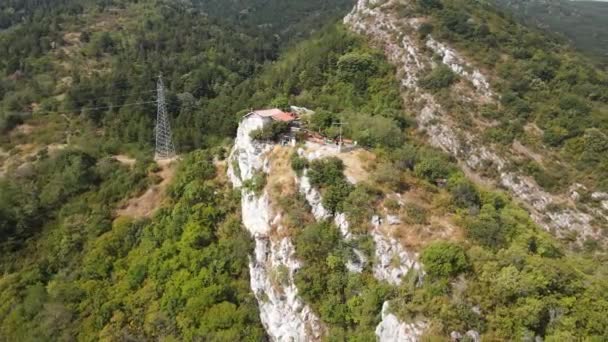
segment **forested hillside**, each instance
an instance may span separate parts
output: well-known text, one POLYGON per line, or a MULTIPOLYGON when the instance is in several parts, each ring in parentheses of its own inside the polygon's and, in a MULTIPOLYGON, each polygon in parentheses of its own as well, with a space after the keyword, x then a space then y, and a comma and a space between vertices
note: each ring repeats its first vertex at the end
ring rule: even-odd
POLYGON ((0 181, 2 226, 3 246, 1 264, 3 275, 0 281, 0 334, 5 341, 57 340, 147 340, 154 339, 193 340, 203 338, 226 341, 259 341, 264 339, 254 300, 248 289, 247 259, 252 247, 248 235, 239 227, 238 198, 225 187, 224 175, 216 173, 212 152, 202 151, 185 157, 169 192, 168 207, 157 214, 152 220, 136 221, 125 217, 112 220, 115 203, 143 182, 145 164, 138 164, 135 170, 130 170, 109 159, 97 160, 80 152, 66 152, 55 158, 41 161, 33 176, 13 182, 0 181), (24 230, 31 229, 44 222, 40 236, 26 241, 23 246, 16 245, 24 230), (8 249, 7 242, 12 242, 13 251, 8 249), (16 212, 5 212, 14 205, 16 212), (13 227, 19 231, 6 230, 13 227))
MULTIPOLYGON (((0 250, 0 298, 0 340, 189 340, 204 338, 227 341, 265 339, 254 299, 249 289, 248 258, 252 245, 239 220, 238 197, 225 187, 224 169, 216 161, 226 157, 223 148, 185 155, 166 195, 161 196, 164 208, 150 218, 118 217, 119 207, 158 183, 158 166, 152 162, 153 122, 156 112, 155 78, 162 73, 168 88, 168 106, 179 152, 223 144, 233 135, 237 122, 236 113, 225 108, 237 107, 227 93, 274 60, 285 45, 306 37, 348 9, 343 2, 317 13, 315 4, 303 5, 288 13, 290 21, 278 16, 266 18, 268 25, 235 25, 233 9, 219 13, 224 2, 211 4, 165 1, 49 1, 9 1, 0 3, 0 250), (118 152, 138 159, 133 162, 118 152)), ((274 5, 255 0, 249 4, 271 11, 274 5)))
POLYGON ((530 24, 565 37, 599 64, 605 67, 608 66, 608 20, 608 3, 601 1, 572 1, 568 0, 550 1, 535 0, 531 1, 507 0, 493 0, 508 12, 530 24))
MULTIPOLYGON (((318 112, 311 117, 308 127, 332 137, 339 135, 335 123, 346 122, 345 135, 368 147, 373 154, 358 160, 369 174, 353 185, 346 179, 344 163, 336 159, 310 162, 292 153, 291 165, 296 173, 307 169, 312 184, 321 188, 323 206, 334 213, 345 213, 349 223, 348 229, 357 238, 345 239, 334 221, 316 222, 311 217, 303 198, 277 200, 280 213, 287 216, 287 227, 292 233, 297 255, 305 264, 294 277, 301 295, 313 308, 328 329, 328 340, 373 340, 383 302, 390 301, 392 312, 405 322, 415 324, 421 321, 429 323, 421 340, 444 340, 453 332, 477 331, 488 340, 523 340, 540 336, 549 341, 560 341, 581 338, 605 338, 607 320, 597 312, 605 312, 608 308, 604 282, 608 276, 604 263, 606 256, 598 241, 590 240, 575 252, 535 225, 527 212, 505 193, 477 185, 466 177, 453 158, 427 145, 416 129, 415 112, 401 103, 394 69, 381 58, 380 52, 340 25, 329 29, 294 48, 252 82, 237 88, 235 98, 246 97, 254 107, 265 103, 306 105, 318 112), (410 269, 400 286, 377 280, 375 268, 365 266, 360 274, 345 267, 352 258, 352 248, 359 248, 372 262, 379 262, 373 251, 378 242, 369 238, 372 216, 387 212, 404 220, 404 228, 392 227, 394 236, 403 240, 408 249, 420 252, 425 274, 420 285, 417 270, 410 269), (445 187, 436 182, 446 179, 445 187)), ((268 190, 270 194, 278 191, 270 169, 268 190)), ((393 251, 391 263, 399 264, 397 253, 393 251)))
POLYGON ((570 46, 558 39, 552 39, 538 31, 523 26, 486 3, 462 0, 446 1, 403 2, 390 0, 377 7, 363 5, 370 13, 363 13, 353 19, 352 27, 384 46, 388 57, 399 69, 405 86, 403 91, 407 104, 425 131, 433 132, 426 137, 433 143, 453 155, 479 176, 509 190, 527 204, 538 224, 565 239, 579 243, 587 239, 593 240, 604 237, 607 225, 605 209, 601 199, 606 189, 606 158, 608 76, 570 46), (575 188, 580 188, 580 197, 570 197, 575 188))
MULTIPOLYGON (((245 25, 237 24, 240 7, 225 7, 223 2, 121 1, 84 1, 62 1, 3 3, 1 10, 14 25, 6 29, 0 37, 0 52, 3 56, 0 68, 4 76, 0 85, 1 107, 0 128, 5 132, 32 115, 46 127, 49 120, 61 127, 65 120, 47 113, 65 113, 83 120, 82 124, 104 129, 104 147, 110 150, 131 145, 139 149, 150 148, 154 100, 155 79, 162 71, 169 89, 169 108, 175 120, 176 145, 183 151, 214 144, 219 139, 231 136, 236 124, 235 118, 223 109, 233 101, 225 94, 241 82, 255 74, 264 64, 275 59, 280 50, 282 34, 292 42, 323 26, 323 22, 346 11, 345 1, 320 12, 315 3, 303 4, 276 17, 267 14, 283 9, 281 4, 254 0, 248 4, 266 12, 253 18, 264 18, 266 25, 244 19, 245 25), (214 104, 210 105, 208 100, 216 98, 214 104), (298 31, 297 38, 290 30, 298 31)), ((48 135, 62 132, 44 132, 48 135)))
POLYGON ((484 0, 360 0, 347 20, 340 22, 355 0, 9 0, 0 2, 0 341, 264 341, 295 334, 302 340, 349 341, 481 341, 599 341, 608 340, 608 218, 608 75, 559 38, 522 25, 484 0), (298 126, 323 139, 315 144, 298 132, 296 146, 279 145, 275 128, 284 134, 286 125, 274 124, 234 138, 242 116, 253 108, 290 109, 291 105, 306 107, 298 126), (161 73, 167 86, 167 104, 179 157, 164 166, 153 160, 156 79, 161 73), (152 210, 141 215, 128 215, 146 193, 155 195, 152 210), (332 142, 343 137, 354 143, 344 154, 332 142), (568 215, 574 212, 589 218, 583 230, 568 215), (315 324, 300 326, 283 311, 315 324), (540 200, 525 185, 539 186, 540 200), (514 174, 512 188, 501 182, 514 174))

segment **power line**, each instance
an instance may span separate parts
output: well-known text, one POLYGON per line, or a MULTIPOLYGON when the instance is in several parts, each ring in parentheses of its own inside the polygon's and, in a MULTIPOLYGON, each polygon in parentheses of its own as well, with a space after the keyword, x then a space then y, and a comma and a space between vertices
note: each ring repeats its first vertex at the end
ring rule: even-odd
POLYGON ((139 95, 146 94, 151 94, 156 92, 156 90, 147 90, 149 91, 145 91, 130 93, 127 94, 123 93, 116 93, 111 95, 107 95, 94 98, 96 99, 110 98, 119 97, 126 98, 139 95))
POLYGON ((6 113, 16 115, 21 115, 44 114, 70 114, 78 112, 81 112, 85 110, 96 110, 105 109, 127 107, 154 103, 158 103, 155 99, 154 101, 149 101, 137 102, 122 104, 111 105, 92 107, 83 107, 70 111, 57 111, 53 110, 43 111, 21 112, 4 112, 6 113))

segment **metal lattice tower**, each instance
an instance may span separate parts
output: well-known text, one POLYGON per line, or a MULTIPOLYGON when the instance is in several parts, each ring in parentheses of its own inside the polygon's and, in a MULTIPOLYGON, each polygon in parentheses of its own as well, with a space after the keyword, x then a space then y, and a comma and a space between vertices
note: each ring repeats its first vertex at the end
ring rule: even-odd
POLYGON ((165 98, 165 92, 162 75, 158 77, 157 86, 157 118, 155 128, 156 143, 155 158, 157 160, 169 159, 175 157, 175 148, 173 144, 171 131, 168 114, 167 113, 165 98))

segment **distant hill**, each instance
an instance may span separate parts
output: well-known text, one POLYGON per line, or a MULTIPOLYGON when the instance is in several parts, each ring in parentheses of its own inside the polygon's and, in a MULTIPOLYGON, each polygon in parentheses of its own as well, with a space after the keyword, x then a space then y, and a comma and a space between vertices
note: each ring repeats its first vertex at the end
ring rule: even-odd
POLYGON ((192 2, 200 5, 203 11, 217 19, 230 22, 243 28, 259 30, 276 34, 278 39, 282 42, 291 41, 295 38, 302 38, 319 29, 327 22, 341 18, 354 6, 354 0, 310 0, 306 1, 296 0, 235 0, 231 1, 219 0, 193 0, 192 2))
POLYGON ((599 62, 604 66, 608 64, 608 2, 598 1, 539 0, 492 0, 505 9, 512 11, 515 16, 537 26, 562 35, 572 42, 574 46, 586 53, 599 62))

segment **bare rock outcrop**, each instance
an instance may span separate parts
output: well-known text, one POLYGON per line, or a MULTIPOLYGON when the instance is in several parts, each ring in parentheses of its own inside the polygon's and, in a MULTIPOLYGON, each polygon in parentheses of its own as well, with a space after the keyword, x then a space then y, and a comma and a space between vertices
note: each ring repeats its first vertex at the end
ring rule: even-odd
POLYGON ((489 79, 482 70, 476 67, 449 45, 438 41, 430 35, 422 39, 416 34, 417 30, 424 18, 399 17, 395 10, 398 0, 359 0, 350 14, 343 21, 352 31, 369 37, 372 42, 383 49, 388 59, 396 68, 405 96, 419 104, 420 108, 416 118, 420 130, 425 132, 430 143, 456 157, 464 168, 475 174, 477 178, 492 182, 506 189, 531 212, 532 218, 538 225, 560 237, 571 236, 574 232, 581 242, 588 238, 601 239, 601 230, 594 226, 595 218, 605 221, 608 217, 602 209, 581 211, 582 204, 575 206, 563 200, 567 195, 561 196, 548 193, 530 177, 520 172, 509 170, 510 160, 509 154, 482 143, 478 137, 477 132, 463 129, 438 102, 432 93, 418 86, 418 79, 429 69, 437 66, 432 54, 440 55, 440 61, 469 83, 468 95, 459 97, 474 107, 496 101, 489 79), (483 175, 496 174, 491 177, 483 175))
MULTIPOLYGON (((295 256, 294 246, 289 237, 275 238, 271 237, 271 228, 278 220, 271 207, 267 192, 258 195, 245 188, 241 188, 242 212, 243 224, 255 240, 255 251, 249 265, 251 288, 258 302, 261 320, 271 340, 276 341, 315 341, 320 340, 325 330, 324 325, 309 306, 301 300, 294 282, 294 274, 301 266, 295 256), (271 276, 278 269, 286 270, 286 274, 278 281, 271 276)), ((250 137, 250 132, 263 126, 263 121, 250 116, 241 122, 230 158, 228 176, 235 187, 242 187, 244 181, 251 179, 257 172, 270 172, 267 154, 274 145, 253 141, 250 137)))

